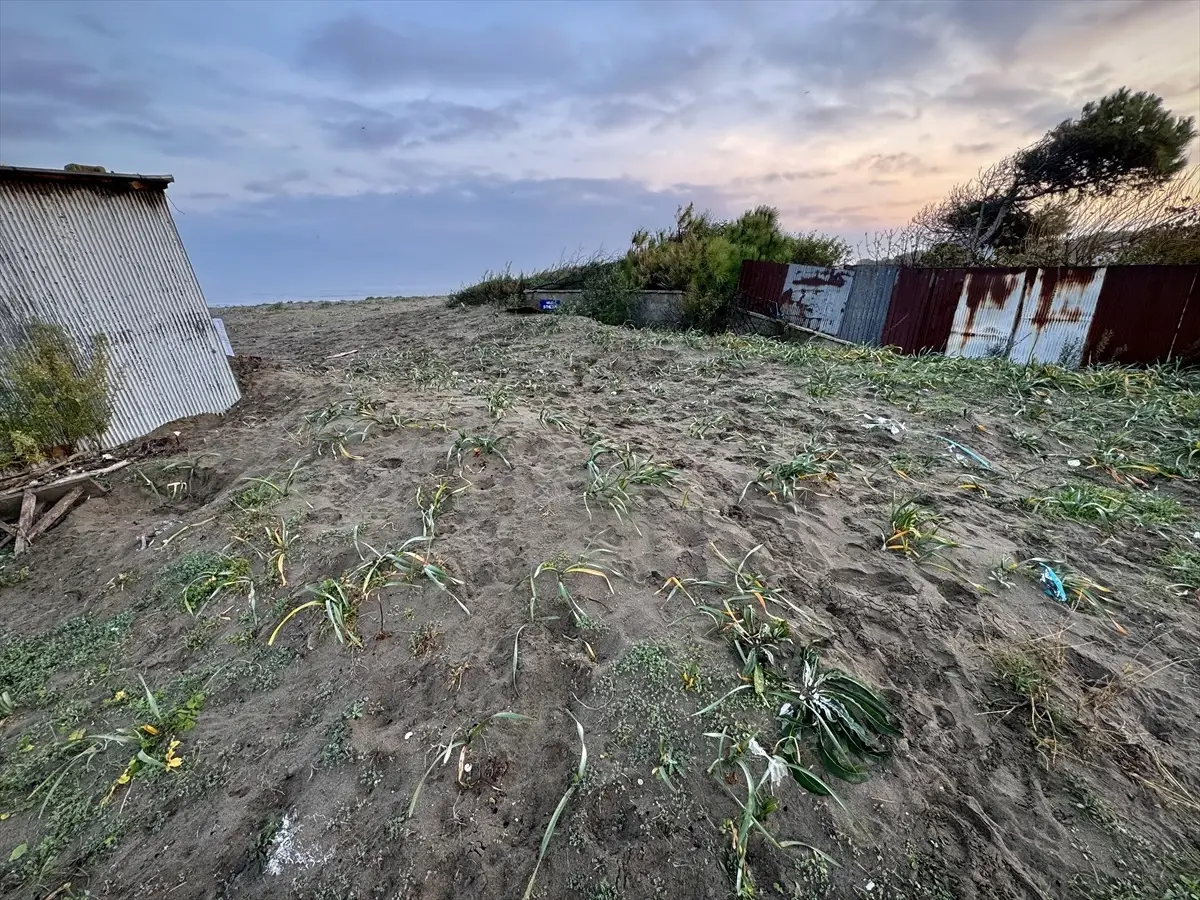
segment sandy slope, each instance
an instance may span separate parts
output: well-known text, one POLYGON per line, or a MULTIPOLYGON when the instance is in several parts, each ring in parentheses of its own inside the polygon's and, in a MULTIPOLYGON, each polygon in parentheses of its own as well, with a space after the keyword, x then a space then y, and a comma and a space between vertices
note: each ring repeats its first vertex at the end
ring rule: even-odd
MULTIPOLYGON (((82 613, 95 623, 135 610, 109 661, 74 659, 52 672, 45 696, 0 725, 5 765, 14 766, 22 737, 54 720, 60 729, 136 723, 136 711, 102 703, 119 690, 205 691, 197 726, 183 734, 180 771, 134 781, 126 800, 106 806, 49 868, 42 893, 69 881, 99 897, 518 898, 526 887, 546 824, 578 764, 580 720, 591 765, 560 823, 536 882, 540 898, 729 897, 727 818, 736 817, 744 786, 705 774, 717 747, 701 733, 716 722, 770 723, 745 705, 699 719, 691 714, 738 683, 733 658, 684 596, 660 590, 668 578, 725 578, 718 552, 736 561, 759 544, 751 565, 793 600, 796 642, 824 636, 826 658, 886 692, 906 733, 865 784, 834 783, 844 808, 784 783, 771 832, 824 850, 840 864, 827 872, 805 852, 752 843, 749 860, 763 897, 1107 897, 1094 875, 1119 877, 1159 898, 1174 875, 1164 867, 1197 859, 1200 735, 1196 601, 1169 598, 1151 567, 1166 539, 1147 531, 1110 537, 1082 524, 1046 521, 1018 504, 1033 488, 1067 478, 1062 459, 1031 460, 1006 435, 1011 411, 958 398, 927 420, 817 366, 735 358, 736 341, 618 330, 563 317, 519 317, 417 301, 224 310, 246 397, 224 420, 183 423, 177 448, 138 465, 154 479, 163 461, 207 454, 187 498, 156 497, 133 475, 78 511, 35 550, 26 582, 0 591, 0 611, 11 636, 37 636, 82 613), (361 560, 353 535, 379 549, 421 533, 417 488, 429 492, 445 472, 462 488, 439 519, 432 551, 463 584, 457 591, 470 616, 436 588, 392 587, 358 611, 363 651, 340 647, 314 614, 293 618, 270 651, 266 639, 302 586, 348 572, 361 560), (262 624, 247 622, 245 599, 224 594, 196 620, 154 585, 190 551, 227 549, 253 560, 262 624), (1021 576, 1006 590, 987 577, 1003 555, 1067 557, 1127 602, 1109 618, 1061 607, 1021 576), (583 500, 589 444, 598 437, 678 468, 673 487, 633 486, 629 518, 583 500), (962 546, 924 565, 881 550, 881 533, 895 494, 922 496, 962 546), (786 458, 812 436, 838 449, 839 474, 794 505, 745 486, 763 460, 786 458), (364 440, 315 455, 305 415, 351 392, 377 401, 405 424, 369 430, 364 440), (1045 662, 1054 677, 1055 734, 1038 749, 1018 699, 997 675, 996 656, 1015 651, 1045 662), (591 621, 577 628, 548 575, 531 625, 529 575, 541 560, 590 548, 611 549, 612 593, 594 576, 568 581, 591 621), (472 723, 506 709, 534 720, 492 723, 467 754, 470 772, 434 765, 410 820, 403 816, 435 748, 472 723), (294 490, 253 517, 229 506, 248 477, 285 472, 302 457, 294 490), (296 536, 282 588, 235 533, 264 549, 262 527, 288 518, 296 536), (503 436, 501 457, 466 450, 460 467, 446 457, 458 433, 503 436), (991 460, 1001 475, 958 461, 931 432, 954 438, 991 460), (671 788, 653 776, 661 738, 683 762, 671 788), (870 415, 906 421, 905 433, 867 427, 870 415), (701 691, 685 692, 681 674, 692 663, 701 674, 701 691), (519 641, 519 681, 512 687, 513 641, 519 641), (81 857, 108 833, 114 847, 81 857), (1129 666, 1119 691, 1102 691, 1129 666)), ((37 801, 0 823, 0 851, 37 837, 37 801)), ((103 795, 128 756, 117 750, 93 765, 90 788, 103 795)), ((1176 481, 1163 486, 1196 518, 1196 488, 1176 481)))

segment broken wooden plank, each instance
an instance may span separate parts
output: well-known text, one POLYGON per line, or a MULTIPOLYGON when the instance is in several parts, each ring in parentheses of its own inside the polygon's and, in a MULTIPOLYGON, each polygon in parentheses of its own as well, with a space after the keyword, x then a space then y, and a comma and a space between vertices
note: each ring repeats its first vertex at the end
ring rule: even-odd
POLYGON ((0 493, 0 517, 8 516, 17 509, 26 490, 33 491, 39 500, 49 503, 54 502, 77 485, 120 470, 131 464, 131 460, 123 460, 103 468, 74 474, 46 484, 22 488, 0 493))
POLYGON ((14 555, 20 555, 28 549, 29 541, 28 535, 32 525, 37 504, 37 496, 32 490, 28 490, 23 495, 17 527, 14 551, 14 555))
POLYGON ((0 487, 6 490, 15 485, 25 485, 32 479, 41 479, 52 472, 72 464, 85 454, 81 451, 72 454, 65 458, 39 468, 7 476, 0 477, 0 487))
POLYGON ((85 487, 78 486, 65 495, 47 512, 37 521, 29 531, 26 538, 27 542, 31 542, 47 531, 70 511, 85 493, 85 487))

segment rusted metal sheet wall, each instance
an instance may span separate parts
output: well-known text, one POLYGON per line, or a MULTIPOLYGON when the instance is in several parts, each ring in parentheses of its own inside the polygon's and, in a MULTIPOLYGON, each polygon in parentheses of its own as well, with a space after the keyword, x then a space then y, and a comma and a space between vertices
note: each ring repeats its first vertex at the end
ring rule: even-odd
POLYGON ((102 443, 107 448, 141 436, 170 421, 195 414, 224 412, 239 399, 239 391, 212 325, 206 303, 172 219, 162 189, 125 190, 113 187, 7 180, 0 184, 0 323, 0 347, 20 341, 21 325, 36 320, 59 324, 86 351, 94 334, 106 334, 110 345, 114 403, 113 421, 102 443))
POLYGON ((1017 363, 1055 363, 1070 368, 1077 368, 1083 355, 1087 337, 1105 275, 1105 268, 1057 267, 1036 270, 1036 277, 1018 317, 1008 358, 1017 363))
POLYGON ((904 352, 943 352, 956 357, 1006 356, 1016 363, 1053 363, 1068 366, 1109 362, 1136 365, 1174 358, 1200 363, 1200 266, 1065 267, 1038 269, 922 269, 866 266, 839 269, 746 262, 741 282, 755 291, 746 306, 759 312, 859 343, 897 346, 904 352))
POLYGON ((970 269, 966 273, 961 294, 952 325, 946 349, 946 355, 973 358, 1000 356, 1007 356, 1012 348, 1014 332, 1026 299, 1036 279, 1036 270, 1022 269, 970 269))
POLYGON ((966 276, 966 269, 914 269, 902 268, 897 278, 881 340, 884 346, 895 346, 907 353, 930 352, 945 352, 966 276))
POLYGON ((899 268, 895 266, 859 266, 854 268, 854 276, 837 336, 841 339, 873 346, 879 345, 899 268))
POLYGON ((778 316, 779 303, 782 296, 789 269, 788 264, 753 260, 747 260, 742 263, 739 277, 738 298, 743 307, 757 313, 774 317, 778 316))
POLYGON ((850 268, 832 268, 820 266, 793 264, 789 266, 780 305, 779 317, 794 324, 833 336, 837 335, 854 278, 854 270, 850 268))
POLYGON ((1173 266, 1127 266, 1111 267, 1107 270, 1087 336, 1083 364, 1115 363, 1140 364, 1176 358, 1200 362, 1200 265, 1173 266))

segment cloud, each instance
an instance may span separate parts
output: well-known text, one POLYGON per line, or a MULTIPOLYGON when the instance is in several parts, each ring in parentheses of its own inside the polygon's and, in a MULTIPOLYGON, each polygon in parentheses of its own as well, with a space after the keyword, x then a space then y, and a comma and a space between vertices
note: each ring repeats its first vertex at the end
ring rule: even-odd
POLYGON ((248 192, 261 195, 274 196, 285 193, 288 186, 308 181, 309 175, 305 170, 293 170, 288 172, 246 183, 242 186, 248 192))
POLYGON ((0 85, 5 96, 44 104, 47 111, 74 110, 133 113, 145 109, 148 95, 143 89, 126 81, 103 73, 96 68, 65 55, 54 43, 36 34, 16 29, 0 29, 0 85))
POLYGON ((541 265, 568 248, 623 245, 634 227, 666 225, 678 203, 692 199, 724 216, 763 202, 777 206, 788 227, 852 232, 897 224, 984 164, 1014 152, 1093 98, 1124 84, 1161 91, 1180 112, 1197 113, 1195 60, 1200 54, 1200 7, 1176 3, 915 2, 538 4, 202 4, 112 5, 99 17, 91 4, 6 1, 0 45, 0 152, 7 163, 50 166, 73 160, 177 175, 171 194, 200 249, 202 276, 232 296, 243 277, 268 292, 268 263, 287 291, 303 295, 301 275, 333 291, 364 274, 372 294, 408 277, 449 287, 492 265, 541 265), (362 224, 385 234, 405 232, 404 268, 395 268, 392 246, 362 224), (293 273, 286 247, 305 257, 293 273))
POLYGON ((324 101, 316 105, 320 125, 331 138, 336 146, 368 150, 452 142, 467 139, 498 139, 520 127, 511 107, 492 109, 444 101, 418 100, 394 105, 387 109, 368 107, 356 103, 337 101, 324 101))
POLYGON ((896 152, 885 154, 873 154, 860 158, 855 165, 866 168, 869 172, 883 176, 900 174, 917 175, 935 174, 942 171, 941 167, 929 163, 914 154, 906 152, 896 152))
POLYGON ((303 66, 335 76, 359 87, 371 88, 396 85, 552 83, 556 75, 572 67, 572 60, 552 34, 541 28, 514 28, 508 25, 474 31, 457 27, 434 30, 423 24, 405 23, 391 27, 359 14, 350 14, 320 25, 307 41, 299 57, 303 66))
POLYGON ((972 155, 979 155, 996 151, 999 146, 993 142, 979 142, 981 143, 961 144, 955 144, 953 149, 957 154, 972 155))

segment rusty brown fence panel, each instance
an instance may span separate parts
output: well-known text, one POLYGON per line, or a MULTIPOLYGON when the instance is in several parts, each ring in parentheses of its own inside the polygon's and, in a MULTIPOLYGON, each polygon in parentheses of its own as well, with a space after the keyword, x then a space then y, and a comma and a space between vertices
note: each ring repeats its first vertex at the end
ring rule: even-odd
POLYGON ((1114 363, 1130 365, 1151 363, 1176 358, 1191 362, 1200 361, 1200 266, 1192 265, 1171 266, 1114 266, 1107 269, 1088 332, 1082 360, 1084 364, 1114 363))
POLYGON ((961 268, 947 269, 901 269, 893 292, 891 304, 881 339, 882 345, 899 347, 904 353, 945 352, 967 272, 961 268))
POLYGON ((737 291, 739 301, 744 308, 760 314, 774 317, 778 315, 780 301, 783 293, 789 268, 788 264, 751 260, 747 260, 742 263, 737 291))

